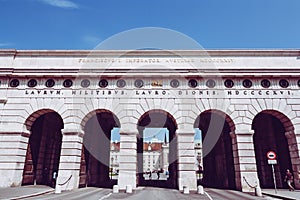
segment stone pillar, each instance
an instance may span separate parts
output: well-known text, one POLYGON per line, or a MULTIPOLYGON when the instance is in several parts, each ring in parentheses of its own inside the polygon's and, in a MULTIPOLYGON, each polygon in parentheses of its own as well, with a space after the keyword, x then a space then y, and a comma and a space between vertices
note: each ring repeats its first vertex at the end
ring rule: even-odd
POLYGON ((138 136, 137 130, 131 129, 131 131, 126 130, 121 128, 120 131, 120 145, 119 166, 119 172, 118 183, 119 189, 124 190, 126 189, 126 186, 130 185, 134 189, 136 188, 137 182, 137 134, 138 136))
POLYGON ((299 189, 300 189, 300 185, 298 175, 298 171, 300 171, 300 149, 299 151, 300 143, 300 135, 296 135, 294 131, 289 131, 285 133, 285 137, 286 136, 288 142, 289 152, 291 160, 293 174, 294 176, 294 183, 296 188, 299 189))
POLYGON ((0 187, 9 187, 20 186, 22 182, 23 175, 24 165, 29 138, 30 133, 26 132, 1 132, 0 135, 0 187))
POLYGON ((197 191, 197 181, 195 169, 195 157, 194 132, 190 130, 186 131, 179 130, 178 132, 177 130, 177 136, 178 158, 178 182, 179 190, 183 192, 183 187, 188 187, 190 191, 197 191))
POLYGON ((252 130, 247 131, 243 130, 238 130, 234 133, 230 132, 231 138, 232 136, 233 154, 234 160, 236 185, 237 189, 243 192, 255 192, 255 187, 260 190, 259 178, 258 180, 257 170, 254 147, 253 138, 254 131, 252 130))
POLYGON ((79 175, 80 171, 81 157, 83 138, 83 134, 82 132, 77 130, 63 129, 62 132, 63 135, 62 139, 62 143, 59 168, 58 176, 56 184, 57 188, 58 184, 62 184, 69 180, 66 184, 62 185, 61 188, 63 190, 71 190, 75 188, 78 188, 79 184, 79 175))

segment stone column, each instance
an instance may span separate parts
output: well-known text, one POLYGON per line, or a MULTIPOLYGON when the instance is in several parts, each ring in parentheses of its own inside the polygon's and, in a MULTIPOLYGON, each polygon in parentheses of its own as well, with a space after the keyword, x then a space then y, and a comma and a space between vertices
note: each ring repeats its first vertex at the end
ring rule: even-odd
POLYGON ((178 182, 179 190, 182 191, 184 186, 188 187, 190 191, 196 191, 197 189, 197 181, 195 169, 195 157, 194 132, 190 130, 186 131, 182 130, 178 130, 177 132, 177 136, 178 158, 178 182))
POLYGON ((127 185, 131 185, 133 189, 135 189, 137 184, 137 137, 138 133, 135 126, 135 128, 133 129, 120 129, 120 145, 119 166, 119 172, 118 183, 119 189, 124 190, 125 190, 127 185))
POLYGON ((260 190, 260 186, 257 171, 254 146, 253 139, 254 130, 247 131, 243 130, 236 130, 235 134, 232 131, 230 134, 232 138, 233 152, 235 171, 236 186, 238 190, 245 192, 255 192, 255 188, 260 190))
POLYGON ((30 133, 28 132, 0 132, 0 187, 9 187, 20 186, 22 182, 23 175, 24 165, 26 154, 30 133))
POLYGON ((75 188, 78 188, 79 182, 79 178, 81 159, 81 155, 83 139, 83 132, 77 130, 63 129, 62 132, 63 136, 62 139, 62 143, 59 168, 58 176, 56 184, 57 188, 58 184, 62 184, 69 180, 67 183, 62 186, 61 187, 62 190, 71 190, 75 188))
POLYGON ((296 135, 294 131, 289 131, 285 133, 285 137, 286 136, 288 142, 289 152, 291 160, 293 174, 294 176, 294 183, 296 188, 299 189, 300 187, 300 185, 298 175, 298 171, 300 171, 300 148, 299 150, 300 144, 300 135, 296 135))

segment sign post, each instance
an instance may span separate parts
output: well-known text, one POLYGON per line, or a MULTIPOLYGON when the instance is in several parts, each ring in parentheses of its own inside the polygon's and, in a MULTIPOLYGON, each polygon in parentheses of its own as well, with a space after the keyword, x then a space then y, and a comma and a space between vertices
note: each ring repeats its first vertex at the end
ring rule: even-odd
POLYGON ((277 193, 276 178, 274 169, 274 165, 278 163, 277 162, 276 158, 277 156, 275 152, 273 151, 269 151, 268 153, 267 151, 268 164, 271 164, 273 177, 274 184, 275 190, 276 195, 277 193))

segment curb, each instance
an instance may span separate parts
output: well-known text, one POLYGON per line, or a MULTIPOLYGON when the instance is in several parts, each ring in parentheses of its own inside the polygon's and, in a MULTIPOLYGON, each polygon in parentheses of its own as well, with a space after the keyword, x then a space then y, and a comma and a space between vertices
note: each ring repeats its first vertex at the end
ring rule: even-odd
POLYGON ((11 200, 17 200, 26 198, 33 197, 41 195, 50 193, 54 193, 54 191, 56 190, 52 189, 50 190, 49 190, 41 192, 30 194, 16 197, 8 198, 11 200))
POLYGON ((261 193, 263 194, 271 197, 278 198, 286 200, 298 200, 296 198, 284 196, 284 195, 273 194, 264 192, 261 193))

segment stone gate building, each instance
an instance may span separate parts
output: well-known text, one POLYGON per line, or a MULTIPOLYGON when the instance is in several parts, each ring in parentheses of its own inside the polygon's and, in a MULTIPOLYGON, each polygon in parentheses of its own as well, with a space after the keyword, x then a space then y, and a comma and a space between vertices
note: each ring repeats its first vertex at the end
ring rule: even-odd
POLYGON ((185 185, 195 191, 198 183, 208 187, 227 188, 253 192, 253 187, 270 188, 274 187, 271 168, 265 154, 271 150, 277 153, 277 163, 275 167, 277 186, 282 188, 286 186, 283 180, 286 169, 293 170, 296 187, 300 188, 296 172, 300 170, 300 92, 300 50, 216 50, 174 51, 152 50, 126 51, 84 51, 0 50, 0 187, 36 184, 54 186, 66 182, 62 189, 70 189, 89 186, 110 187, 117 183, 122 190, 128 185, 135 187, 145 185, 176 188, 182 190, 185 185), (168 175, 167 179, 149 180, 145 179, 143 165, 143 157, 146 129, 167 128, 168 150, 164 155, 168 175), (117 180, 111 177, 110 160, 110 152, 113 128, 118 130, 119 151, 117 180), (195 162, 195 129, 201 130, 203 163, 203 180, 197 180, 195 162), (57 182, 52 178, 58 173, 57 182))

